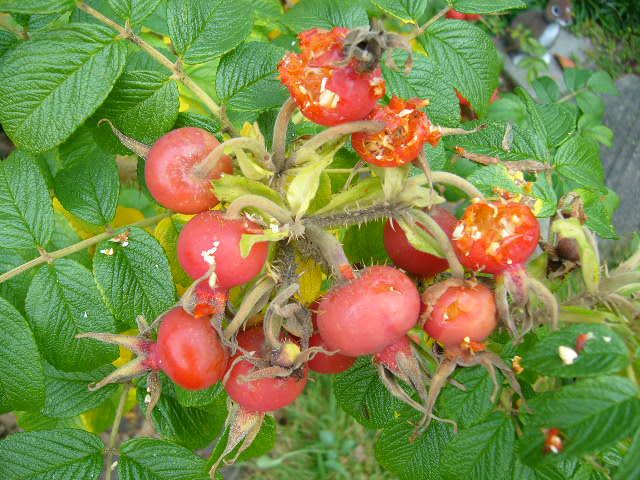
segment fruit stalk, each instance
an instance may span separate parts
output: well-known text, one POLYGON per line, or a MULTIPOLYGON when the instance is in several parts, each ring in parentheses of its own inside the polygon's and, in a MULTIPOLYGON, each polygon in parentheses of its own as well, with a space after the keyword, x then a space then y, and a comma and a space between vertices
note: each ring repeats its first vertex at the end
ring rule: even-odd
POLYGON ((431 179, 433 183, 439 183, 455 187, 463 191, 470 199, 479 198, 484 198, 483 194, 472 184, 460 176, 448 172, 440 171, 433 171, 431 174, 431 179))
POLYGON ((280 109, 276 119, 274 127, 272 144, 273 158, 273 162, 278 173, 284 168, 287 132, 289 123, 292 116, 297 107, 295 101, 290 96, 280 109))
POLYGON ((112 462, 115 451, 115 446, 117 441, 119 430, 123 416, 130 387, 125 384, 120 397, 108 443, 108 445, 105 451, 105 480, 110 480, 112 475, 113 467, 112 462))

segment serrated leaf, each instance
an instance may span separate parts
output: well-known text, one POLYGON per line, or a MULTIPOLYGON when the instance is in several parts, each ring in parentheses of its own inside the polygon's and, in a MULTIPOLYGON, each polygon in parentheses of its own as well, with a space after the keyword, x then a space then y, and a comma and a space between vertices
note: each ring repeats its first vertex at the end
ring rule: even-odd
POLYGON ((21 14, 48 14, 61 12, 73 9, 75 5, 75 0, 0 0, 0 11, 21 14))
POLYGON ((326 213, 334 211, 343 211, 349 209, 354 209, 354 207, 363 208, 375 202, 383 199, 384 195, 382 189, 382 183, 378 177, 369 177, 359 182, 355 185, 346 190, 333 195, 330 201, 322 208, 313 213, 317 215, 322 213, 326 213))
POLYGON ((115 31, 99 25, 75 24, 50 31, 40 32, 5 55, 0 70, 0 120, 6 132, 16 145, 28 150, 40 152, 45 151, 61 143, 95 111, 108 95, 125 64, 126 46, 122 41, 114 41, 115 31))
POLYGON ((416 24, 424 13, 429 4, 429 0, 373 0, 374 4, 385 12, 397 18, 405 23, 412 23, 416 24))
POLYGON ((369 428, 380 428, 391 422, 394 418, 394 412, 398 410, 401 402, 391 395, 379 379, 377 372, 373 365, 370 357, 360 357, 352 368, 336 376, 334 380, 334 395, 339 406, 361 424, 369 428))
MULTIPOLYGON (((267 454, 274 447, 276 440, 276 422, 272 416, 266 415, 263 420, 259 431, 251 445, 238 456, 237 461, 244 461, 267 454)), ((228 440, 228 428, 217 442, 215 447, 210 457, 207 462, 208 467, 212 466, 217 460, 223 452, 228 440)), ((236 448, 224 458, 234 458, 238 448, 236 448)))
POLYGON ((601 97, 591 92, 587 91, 580 91, 576 96, 576 101, 578 106, 583 113, 587 114, 596 118, 601 119, 604 113, 605 107, 604 102, 601 97))
MULTIPOLYGON (((0 283, 0 297, 4 298, 16 307, 20 312, 24 313, 24 303, 31 280, 36 271, 29 270, 10 279, 0 283)), ((35 252, 24 251, 4 249, 6 251, 0 251, 0 272, 4 273, 23 264, 37 256, 35 252)))
POLYGON ((440 66, 442 72, 462 95, 467 98, 480 117, 486 114, 492 93, 497 86, 500 69, 500 61, 495 47, 491 39, 483 30, 469 22, 450 20, 439 20, 429 28, 418 39, 435 64, 440 66))
POLYGON ((502 12, 513 9, 527 8, 527 4, 521 0, 448 0, 448 3, 457 10, 464 13, 473 13, 486 14, 502 12))
POLYGON ((12 33, 2 29, 0 29, 0 57, 12 48, 18 43, 18 37, 12 33))
MULTIPOLYGON (((55 251, 82 241, 80 237, 62 213, 56 211, 54 214, 54 228, 51 239, 46 248, 49 251, 55 251)), ((81 250, 65 257, 74 260, 86 267, 89 268, 91 264, 87 250, 81 250)))
POLYGON ((572 91, 576 91, 586 86, 588 81, 591 77, 593 73, 592 71, 584 69, 572 68, 564 70, 563 75, 566 87, 572 91))
POLYGON ((629 362, 629 352, 623 340, 616 334, 604 325, 592 324, 572 325, 550 334, 538 342, 531 351, 527 352, 523 357, 522 364, 525 369, 530 369, 542 375, 565 378, 597 376, 616 373, 624 369, 629 362), (569 366, 564 364, 558 353, 558 347, 563 346, 575 349, 578 336, 586 333, 590 337, 586 342, 582 351, 578 352, 578 358, 569 366))
POLYGON ((353 264, 359 264, 366 265, 391 263, 391 261, 384 246, 383 235, 385 220, 379 220, 358 225, 350 226, 346 231, 343 240, 343 244, 344 250, 349 260, 353 264))
POLYGON ((558 428, 564 434, 564 455, 573 456, 600 450, 633 433, 638 428, 640 421, 640 400, 637 386, 626 378, 615 376, 602 376, 595 378, 582 380, 555 391, 545 392, 530 400, 529 405, 534 413, 528 417, 523 437, 519 443, 521 456, 526 463, 532 464, 540 461, 543 453, 544 433, 545 428, 558 428))
POLYGON ((18 424, 24 431, 53 430, 70 428, 83 429, 84 427, 82 420, 78 417, 63 419, 56 419, 44 416, 38 412, 16 412, 16 416, 18 424))
POLYGON ((538 105, 538 111, 541 118, 546 127, 547 132, 551 145, 557 146, 564 142, 576 129, 576 116, 574 110, 565 104, 546 104, 544 105, 538 105))
POLYGON ((443 452, 453 436, 451 425, 433 420, 425 433, 412 440, 419 417, 419 413, 405 406, 400 416, 389 419, 392 420, 382 431, 375 445, 375 457, 382 466, 394 474, 401 480, 442 480, 441 469, 441 457, 443 452))
POLYGON ((197 127, 208 131, 214 134, 219 134, 220 130, 220 123, 218 119, 214 117, 210 117, 192 112, 180 112, 173 127, 173 129, 189 126, 197 127))
POLYGON ((507 169, 504 165, 499 165, 495 164, 477 168, 467 179, 483 193, 490 196, 495 196, 496 188, 508 191, 514 193, 523 193, 522 188, 517 185, 507 169))
POLYGON ((304 0, 306 1, 300 2, 291 9, 283 16, 282 21, 293 30, 298 32, 314 28, 321 28, 329 30, 335 27, 344 27, 351 28, 368 25, 369 21, 366 11, 361 6, 350 0, 304 0))
POLYGON ((617 470, 614 476, 614 480, 625 480, 635 478, 640 478, 640 429, 635 434, 627 452, 617 470))
MULTIPOLYGON (((166 439, 190 449, 204 448, 220 433, 226 414, 226 409, 223 402, 218 402, 202 407, 184 407, 177 400, 171 384, 163 381, 163 392, 157 405, 152 413, 152 420, 157 431, 166 439)), ((147 393, 145 388, 139 387, 137 391, 139 404, 142 410, 146 412, 146 406, 144 399, 147 393)))
MULTIPOLYGON (((176 121, 179 109, 179 95, 177 82, 167 74, 153 71, 141 71, 126 71, 118 80, 104 103, 98 110, 93 118, 100 119, 106 118, 125 134, 145 144, 152 145, 161 136, 172 128, 176 121)), ((117 141, 109 125, 105 123, 98 127, 101 133, 113 137, 113 143, 117 141)), ((124 148, 118 153, 127 153, 128 149, 124 148)))
POLYGON ((536 465, 532 467, 521 462, 519 457, 515 457, 512 475, 512 480, 578 480, 573 475, 577 462, 573 459, 565 459, 552 463, 544 463, 536 465))
POLYGON ((250 194, 262 196, 282 206, 283 202, 281 196, 274 190, 260 182, 237 175, 224 175, 219 178, 212 181, 214 190, 217 198, 221 201, 231 203, 236 199, 243 195, 250 194))
POLYGON ((93 392, 88 389, 88 384, 95 383, 114 371, 114 367, 110 365, 103 366, 89 372, 63 372, 48 364, 45 364, 45 374, 46 396, 45 405, 42 411, 43 415, 53 418, 67 418, 74 417, 99 405, 116 392, 118 384, 111 384, 93 392))
POLYGON ((5 160, 0 163, 0 242, 5 249, 34 249, 40 246, 44 247, 51 238, 54 220, 51 200, 44 180, 33 157, 25 152, 15 151, 5 160))
POLYGON ((278 79, 276 68, 278 63, 285 53, 283 49, 266 43, 256 42, 250 42, 242 45, 232 52, 222 57, 216 77, 216 89, 222 103, 226 105, 232 110, 240 112, 260 112, 280 107, 288 96, 288 92, 278 79))
POLYGON ((168 261, 158 241, 141 228, 130 228, 128 236, 128 244, 124 246, 116 242, 106 241, 99 244, 93 261, 93 270, 100 290, 107 304, 114 315, 119 330, 135 327, 135 316, 144 315, 149 322, 170 308, 175 302, 175 290, 168 261))
POLYGON ((582 187, 600 191, 604 191, 604 170, 601 161, 597 145, 588 140, 583 139, 580 135, 575 135, 558 148, 554 156, 553 162, 556 166, 556 172, 572 184, 578 187, 582 187))
POLYGON ((25 306, 37 343, 44 358, 58 369, 65 371, 85 371, 94 369, 117 358, 117 347, 92 340, 76 339, 75 335, 85 332, 110 332, 114 330, 114 319, 105 308, 91 274, 86 268, 69 259, 58 259, 55 263, 43 265, 35 275, 28 292, 25 306))
POLYGON ((473 424, 490 412, 493 406, 491 400, 494 384, 486 369, 480 366, 469 368, 462 368, 457 370, 453 378, 466 387, 464 391, 453 385, 449 384, 444 388, 439 398, 436 410, 439 416, 456 421, 459 428, 464 429, 473 424))
POLYGON ((617 194, 613 190, 607 189, 605 194, 597 193, 592 191, 581 189, 577 190, 584 203, 584 209, 587 216, 586 226, 603 238, 608 238, 613 239, 617 238, 616 229, 612 222, 613 214, 620 204, 620 200, 617 194))
POLYGON ((154 230, 154 235, 161 245, 168 260, 173 278, 176 283, 185 287, 191 284, 193 281, 186 273, 179 262, 177 254, 177 243, 179 234, 187 220, 180 215, 174 215, 159 222, 154 230))
MULTIPOLYGON (((383 63, 382 69, 387 85, 388 94, 408 98, 416 97, 429 100, 429 105, 424 109, 434 123, 441 125, 457 126, 460 119, 460 112, 459 103, 449 79, 443 75, 441 66, 420 53, 413 53, 413 59, 414 63, 411 72, 407 74, 402 69, 394 70, 383 63)), ((406 60, 407 56, 406 52, 394 52, 394 59, 397 65, 402 66, 406 60)))
POLYGON ((503 413, 496 412, 473 426, 458 433, 447 446, 441 459, 442 463, 443 479, 450 480, 463 478, 471 480, 493 479, 498 480, 510 478, 515 440, 515 428, 510 418, 503 413))
POLYGON ((2 398, 2 404, 13 410, 39 410, 44 403, 44 373, 42 361, 39 354, 34 336, 27 322, 17 310, 7 301, 0 298, 0 351, 0 398, 2 398))
POLYGON ((137 25, 154 12, 160 4, 162 0, 108 0, 110 6, 117 15, 126 20, 129 20, 132 24, 137 25))
POLYGON ((176 385, 174 387, 177 401, 184 407, 205 407, 214 403, 224 406, 226 394, 220 381, 209 388, 201 390, 188 390, 176 385))
POLYGON ((560 89, 557 83, 551 78, 547 76, 543 76, 534 80, 531 85, 534 89, 536 95, 540 101, 547 104, 550 103, 555 102, 560 99, 560 89))
POLYGON ((208 480, 209 476, 205 468, 205 463, 203 459, 188 449, 163 440, 148 438, 134 438, 123 443, 120 448, 120 456, 118 464, 118 473, 120 480, 139 480, 143 479, 164 480, 208 480))
POLYGON ((208 61, 220 56, 238 46, 251 31, 253 20, 252 10, 249 4, 242 0, 169 0, 167 14, 170 36, 177 52, 186 63, 194 64, 208 61))
POLYGON ((107 225, 112 221, 116 213, 120 183, 118 168, 114 156, 109 154, 96 152, 97 156, 88 156, 73 162, 61 169, 57 174, 54 181, 57 196, 64 208, 81 219, 96 225, 107 225))
POLYGON ((608 73, 604 71, 597 71, 588 79, 587 85, 591 91, 598 93, 610 95, 619 95, 619 92, 615 84, 608 73))
POLYGON ((104 445, 100 438, 85 431, 72 429, 55 430, 17 433, 0 442, 0 478, 9 480, 26 479, 51 479, 58 478, 68 480, 84 480, 99 477, 103 468, 103 451, 104 445))

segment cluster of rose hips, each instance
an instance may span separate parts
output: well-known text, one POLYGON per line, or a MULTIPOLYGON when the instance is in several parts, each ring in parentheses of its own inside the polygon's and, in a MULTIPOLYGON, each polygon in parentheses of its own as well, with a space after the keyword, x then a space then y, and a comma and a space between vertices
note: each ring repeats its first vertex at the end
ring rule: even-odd
MULTIPOLYGON (((384 245, 396 266, 373 266, 343 275, 325 295, 308 308, 312 314, 309 336, 298 338, 257 326, 228 332, 222 330, 229 289, 252 281, 264 270, 269 254, 269 242, 256 242, 245 256, 240 247, 242 235, 263 233, 265 227, 243 216, 232 216, 221 210, 211 210, 220 203, 211 189, 211 181, 234 170, 230 157, 219 154, 213 167, 206 159, 220 144, 213 135, 199 128, 185 127, 168 133, 156 142, 147 154, 145 176, 149 191, 160 204, 178 213, 195 214, 181 230, 177 247, 178 259, 185 272, 195 280, 179 305, 160 317, 157 339, 153 339, 148 327, 135 339, 121 335, 93 334, 93 338, 130 346, 139 357, 96 386, 160 370, 185 389, 205 389, 222 380, 228 395, 247 412, 270 412, 290 404, 303 392, 309 369, 330 374, 346 371, 358 356, 373 355, 386 383, 388 373, 415 386, 425 404, 416 404, 429 420, 439 391, 456 365, 480 364, 510 371, 499 357, 486 351, 481 343, 495 330, 498 320, 494 292, 478 280, 449 279, 432 284, 421 294, 409 274, 430 280, 449 268, 446 260, 415 249, 398 223, 390 218, 384 228, 384 245), (418 326, 445 349, 436 353, 445 368, 432 376, 428 393, 421 380, 421 368, 407 333, 418 326)), ((348 55, 349 30, 337 27, 330 31, 315 29, 299 34, 301 53, 288 53, 279 64, 280 77, 304 116, 325 127, 361 120, 377 120, 382 126, 376 133, 353 133, 352 146, 364 161, 377 166, 396 167, 418 159, 426 142, 437 144, 441 135, 421 109, 428 101, 393 97, 387 106, 377 103, 385 95, 385 83, 378 65, 359 54, 348 55)), ((433 207, 427 212, 449 238, 458 259, 468 270, 515 278, 538 244, 539 225, 528 206, 504 200, 490 201, 475 199, 459 221, 444 208, 433 207)), ((409 403, 414 401, 399 389, 393 392, 409 403)), ((508 378, 516 391, 520 391, 512 375, 508 378)))

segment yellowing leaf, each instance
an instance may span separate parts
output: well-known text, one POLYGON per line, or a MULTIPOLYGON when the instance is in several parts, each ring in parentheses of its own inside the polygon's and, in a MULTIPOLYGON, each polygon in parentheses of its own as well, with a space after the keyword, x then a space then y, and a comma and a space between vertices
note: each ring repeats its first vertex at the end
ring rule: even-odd
POLYGON ((156 225, 153 234, 163 248, 168 259, 173 279, 178 287, 184 289, 189 286, 192 282, 191 278, 186 274, 179 263, 176 250, 178 237, 183 225, 187 222, 187 217, 183 215, 174 215, 174 216, 166 218, 156 225))
POLYGON ((136 209, 122 206, 117 206, 116 214, 111 226, 114 228, 122 227, 141 220, 144 218, 144 214, 140 211, 136 209))
POLYGON ((297 268, 297 272, 299 276, 300 291, 296 296, 298 300, 307 305, 311 303, 320 296, 322 284, 325 276, 320 265, 312 259, 303 259, 300 257, 296 257, 297 268))

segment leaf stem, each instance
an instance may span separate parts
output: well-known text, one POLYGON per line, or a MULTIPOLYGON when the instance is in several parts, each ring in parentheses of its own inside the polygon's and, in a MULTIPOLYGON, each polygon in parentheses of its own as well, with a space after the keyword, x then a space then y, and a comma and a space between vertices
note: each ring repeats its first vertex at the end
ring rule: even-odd
MULTIPOLYGON (((114 231, 110 230, 95 236, 53 252, 44 252, 39 256, 19 266, 0 275, 0 283, 1 283, 28 270, 37 266, 72 254, 92 246, 104 240, 114 237, 114 231)), ((135 222, 131 224, 120 227, 116 230, 122 230, 131 227, 140 227, 142 228, 153 225, 172 215, 173 211, 166 211, 164 213, 135 222)))
MULTIPOLYGON (((221 107, 194 81, 186 74, 179 61, 174 63, 164 55, 133 32, 130 28, 122 26, 107 17, 87 4, 83 2, 76 7, 92 16, 101 22, 119 32, 121 37, 130 41, 138 46, 153 58, 173 73, 174 77, 194 92, 194 93, 211 112, 222 120, 224 120, 221 115, 221 107)), ((230 128, 227 124, 222 126, 226 128, 230 128)))
POLYGON ((281 171, 284 167, 286 144, 287 131, 290 120, 297 106, 292 97, 289 97, 287 101, 282 106, 277 116, 274 127, 272 144, 273 160, 277 171, 281 171))
POLYGON ((112 468, 111 467, 118 435, 126 404, 128 393, 130 388, 128 384, 125 384, 121 395, 119 401, 114 421, 108 442, 105 458, 105 480, 111 480, 112 468))
POLYGON ((409 36, 409 41, 419 36, 425 32, 428 28, 438 20, 444 16, 452 7, 446 6, 439 11, 431 18, 422 25, 424 26, 419 27, 413 34, 409 36))

